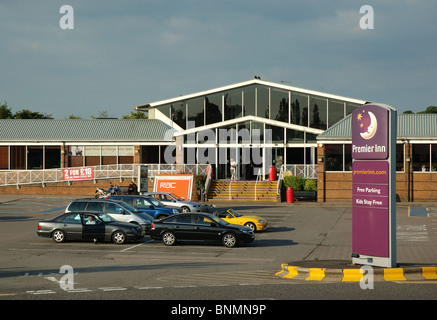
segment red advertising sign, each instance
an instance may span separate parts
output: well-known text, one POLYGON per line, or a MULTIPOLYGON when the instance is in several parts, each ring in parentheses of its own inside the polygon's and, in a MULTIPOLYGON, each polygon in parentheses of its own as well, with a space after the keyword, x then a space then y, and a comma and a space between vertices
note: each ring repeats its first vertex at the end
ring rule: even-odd
POLYGON ((155 180, 154 188, 153 192, 168 192, 173 193, 178 196, 184 199, 191 200, 192 196, 193 183, 194 179, 194 175, 190 174, 180 174, 178 175, 156 175, 155 180))
POLYGON ((63 169, 63 180, 74 180, 89 179, 93 179, 94 177, 94 172, 93 167, 83 167, 79 168, 69 168, 63 169))

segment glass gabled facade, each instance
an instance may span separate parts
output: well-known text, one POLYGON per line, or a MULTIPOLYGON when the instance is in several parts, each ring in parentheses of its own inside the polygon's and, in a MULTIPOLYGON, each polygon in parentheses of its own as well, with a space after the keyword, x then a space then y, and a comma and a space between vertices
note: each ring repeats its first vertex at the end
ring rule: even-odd
POLYGON ((316 165, 316 136, 349 114, 357 107, 365 103, 364 101, 258 80, 252 80, 237 84, 136 107, 140 110, 149 109, 149 117, 159 119, 177 129, 174 137, 181 139, 181 148, 175 151, 183 153, 183 163, 188 164, 200 163, 205 161, 216 166, 216 178, 229 178, 230 174, 229 166, 232 160, 238 162, 238 179, 247 179, 248 167, 252 165, 266 173, 271 165, 275 165, 279 170, 280 165, 316 165))

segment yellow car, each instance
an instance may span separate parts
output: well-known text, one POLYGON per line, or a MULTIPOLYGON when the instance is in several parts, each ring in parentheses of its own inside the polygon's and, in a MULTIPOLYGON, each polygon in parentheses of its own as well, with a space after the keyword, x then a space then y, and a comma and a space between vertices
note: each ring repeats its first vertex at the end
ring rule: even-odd
POLYGON ((243 215, 239 213, 232 209, 228 209, 220 212, 214 213, 219 217, 229 223, 243 226, 248 227, 254 231, 261 231, 267 229, 267 221, 263 218, 258 216, 248 215, 243 215))

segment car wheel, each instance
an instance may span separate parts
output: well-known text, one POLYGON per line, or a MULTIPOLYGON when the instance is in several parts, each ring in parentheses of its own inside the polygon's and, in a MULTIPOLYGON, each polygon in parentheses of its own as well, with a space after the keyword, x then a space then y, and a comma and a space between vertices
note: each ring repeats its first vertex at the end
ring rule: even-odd
POLYGON ((160 220, 167 217, 167 215, 158 215, 156 219, 159 220, 160 220))
POLYGON ((251 222, 248 222, 244 224, 244 226, 250 228, 254 233, 256 230, 256 226, 255 224, 251 222))
POLYGON ((189 207, 185 206, 184 206, 181 208, 183 213, 185 213, 190 212, 190 211, 189 207))
POLYGON ((65 241, 65 233, 61 230, 55 230, 52 234, 52 239, 57 243, 61 243, 65 241))
POLYGON ((225 233, 222 239, 223 244, 227 247, 231 248, 236 246, 237 244, 237 240, 236 236, 232 233, 225 233))
POLYGON ((176 243, 176 239, 175 235, 171 232, 165 232, 162 236, 162 240, 165 245, 170 246, 174 245, 176 243))
POLYGON ((126 241, 126 235, 121 231, 115 231, 112 235, 112 239, 113 243, 118 244, 124 244, 126 241))

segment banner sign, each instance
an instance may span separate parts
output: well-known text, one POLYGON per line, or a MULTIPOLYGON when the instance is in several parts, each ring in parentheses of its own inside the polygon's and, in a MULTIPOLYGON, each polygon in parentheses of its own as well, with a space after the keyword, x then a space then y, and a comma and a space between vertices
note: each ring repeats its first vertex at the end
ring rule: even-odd
POLYGON ((396 143, 396 111, 389 106, 372 104, 362 106, 352 112, 352 241, 353 263, 389 267, 393 267, 396 263, 396 185, 395 175, 396 143))
POLYGON ((90 179, 94 179, 94 172, 93 167, 83 167, 79 168, 70 168, 62 169, 63 173, 63 180, 77 180, 90 179))
POLYGON ((193 183, 194 179, 194 175, 190 174, 176 174, 174 175, 156 175, 154 185, 154 192, 169 192, 174 194, 184 199, 191 200, 192 198, 193 183))

